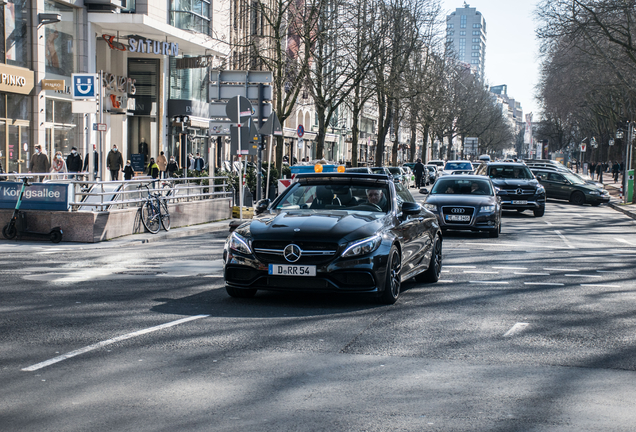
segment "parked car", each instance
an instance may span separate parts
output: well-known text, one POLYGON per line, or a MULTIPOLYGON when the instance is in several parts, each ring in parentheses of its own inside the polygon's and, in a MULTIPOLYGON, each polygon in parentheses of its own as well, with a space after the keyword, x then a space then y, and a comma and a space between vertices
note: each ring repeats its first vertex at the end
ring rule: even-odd
POLYGON ((371 167, 371 169, 372 173, 377 174, 382 174, 386 175, 391 179, 394 177, 387 167, 371 167))
POLYGON ((399 167, 387 167, 393 178, 393 181, 401 184, 408 188, 409 181, 406 175, 403 170, 399 167))
POLYGON ((447 161, 442 171, 441 170, 440 176, 460 174, 469 174, 473 173, 473 167, 471 162, 466 160, 453 160, 451 161, 447 161))
POLYGON ((524 163, 494 162, 482 164, 475 174, 489 177, 495 186, 499 189, 498 194, 501 198, 501 203, 504 210, 516 210, 520 212, 527 210, 532 210, 535 217, 542 217, 545 212, 546 192, 543 186, 539 183, 530 170, 524 163))
POLYGON ((597 206, 610 201, 610 195, 608 191, 603 188, 587 183, 577 176, 571 173, 541 169, 531 170, 545 189, 548 198, 567 200, 578 205, 589 204, 593 206, 597 206))
POLYGON ((440 170, 444 167, 445 163, 443 160, 430 160, 426 163, 429 164, 436 165, 440 170))
POLYGON ((368 167, 347 167, 349 168, 345 168, 345 172, 354 173, 361 173, 372 174, 372 172, 370 168, 368 167))
POLYGON ((497 238, 501 230, 501 214, 502 210, 500 200, 496 194, 495 189, 490 179, 486 177, 473 175, 447 176, 439 179, 429 192, 427 188, 421 191, 426 195, 423 203, 424 207, 436 215, 442 231, 449 229, 456 230, 487 231, 490 237, 497 238))
POLYGON ((274 290, 300 292, 323 292, 374 295, 384 304, 392 304, 398 299, 402 282, 414 277, 419 281, 436 282, 440 275, 442 264, 442 240, 441 231, 435 215, 417 204, 408 190, 398 183, 394 183, 385 175, 374 175, 351 173, 330 173, 326 174, 299 174, 294 182, 272 202, 263 199, 256 205, 254 219, 239 226, 228 238, 225 244, 223 256, 226 291, 232 297, 253 297, 258 290, 274 290))
POLYGON ((438 167, 437 165, 430 164, 426 164, 428 165, 425 165, 426 170, 425 175, 425 186, 429 184, 434 184, 438 177, 439 176, 438 167))
POLYGON ((401 169, 404 173, 404 174, 408 181, 408 188, 415 187, 415 176, 411 168, 407 166, 402 166, 401 169))
POLYGON ((534 170, 545 170, 561 172, 569 173, 577 177, 586 183, 602 189, 604 188, 604 184, 590 179, 587 179, 576 173, 570 169, 562 166, 558 166, 553 164, 542 164, 539 166, 532 164, 528 166, 534 174, 534 170))

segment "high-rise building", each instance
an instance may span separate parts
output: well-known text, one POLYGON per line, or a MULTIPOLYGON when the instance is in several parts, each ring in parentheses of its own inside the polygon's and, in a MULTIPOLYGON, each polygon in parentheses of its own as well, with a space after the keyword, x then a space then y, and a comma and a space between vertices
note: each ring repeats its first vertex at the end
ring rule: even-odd
POLYGON ((476 75, 483 79, 485 60, 486 38, 486 22, 481 13, 464 2, 464 6, 456 10, 447 16, 447 45, 456 57, 458 62, 470 65, 471 71, 476 75))

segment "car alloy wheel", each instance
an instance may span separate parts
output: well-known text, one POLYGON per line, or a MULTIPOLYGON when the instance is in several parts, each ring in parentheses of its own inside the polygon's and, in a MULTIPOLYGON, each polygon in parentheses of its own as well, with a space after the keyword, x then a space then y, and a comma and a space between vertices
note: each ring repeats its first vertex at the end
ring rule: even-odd
POLYGON ((397 300, 400 294, 401 286, 401 258, 400 253, 395 245, 391 247, 388 259, 387 266, 387 272, 384 292, 383 293, 380 298, 381 303, 386 304, 394 304, 397 300))

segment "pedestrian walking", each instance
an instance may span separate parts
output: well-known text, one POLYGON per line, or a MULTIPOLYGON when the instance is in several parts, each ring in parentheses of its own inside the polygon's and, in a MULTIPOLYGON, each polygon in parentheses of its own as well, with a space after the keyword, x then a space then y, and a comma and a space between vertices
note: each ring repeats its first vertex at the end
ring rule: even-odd
POLYGON ((614 161, 614 163, 612 166, 612 172, 614 180, 614 184, 618 182, 618 178, 620 167, 620 166, 618 163, 618 161, 614 161))
POLYGON ((205 163, 199 152, 196 153, 196 158, 194 159, 193 168, 195 170, 199 173, 204 169, 205 163))
POLYGON ((127 159, 126 164, 126 165, 123 170, 124 174, 124 180, 131 180, 134 176, 134 171, 131 165, 131 161, 127 159))
MULTIPOLYGON (((423 186, 422 185, 422 181, 423 177, 425 171, 427 171, 425 167, 420 158, 418 158, 413 168, 413 171, 415 176, 415 180, 416 186, 418 189, 423 186)), ((426 185, 426 181, 424 178, 424 185, 426 185)))
MULTIPOLYGON (((99 170, 99 155, 96 149, 96 146, 97 145, 93 144, 93 173, 96 178, 99 170)), ((89 159, 88 155, 87 155, 84 160, 83 168, 82 171, 87 172, 88 172, 89 159)))
MULTIPOLYGON (((82 169, 82 156, 78 152, 76 147, 72 147, 70 154, 67 156, 66 163, 67 169, 69 173, 79 173, 82 169)), ((70 175, 69 178, 73 179, 76 175, 70 175)))
POLYGON ((107 166, 111 173, 111 180, 116 182, 119 178, 119 173, 123 166, 123 159, 121 154, 118 150, 117 145, 113 145, 111 150, 107 156, 107 166))
MULTIPOLYGON (((47 155, 42 152, 41 145, 37 144, 35 147, 35 153, 31 157, 31 164, 29 172, 40 173, 48 173, 50 169, 50 163, 47 155)), ((37 181, 42 181, 44 178, 44 176, 37 176, 37 181)))
POLYGON ((153 179, 157 179, 159 176, 159 168, 153 157, 151 157, 148 165, 148 169, 147 174, 151 176, 153 179))
POLYGON ((173 177, 175 176, 175 172, 179 169, 176 160, 174 156, 171 156, 169 162, 167 166, 167 170, 169 177, 173 177))
POLYGON ((168 162, 165 155, 163 151, 161 151, 159 156, 157 158, 156 162, 159 168, 160 174, 160 178, 165 179, 166 177, 166 171, 168 162))
MULTIPOLYGON (((65 174, 68 172, 66 163, 61 152, 62 151, 57 151, 51 163, 51 168, 50 172, 56 174, 65 174)), ((66 179, 66 175, 57 175, 52 179, 55 180, 66 179)))
POLYGON ((593 162, 590 162, 590 171, 589 171, 591 179, 594 180, 594 178, 596 166, 595 162, 591 161, 593 162))
POLYGON ((603 165, 602 163, 598 163, 596 166, 597 181, 601 183, 603 183, 603 165))

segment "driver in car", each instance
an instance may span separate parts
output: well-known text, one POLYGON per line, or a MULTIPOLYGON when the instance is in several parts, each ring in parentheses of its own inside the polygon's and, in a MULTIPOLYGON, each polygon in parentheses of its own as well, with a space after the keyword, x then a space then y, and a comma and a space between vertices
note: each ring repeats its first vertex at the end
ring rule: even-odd
POLYGON ((368 203, 376 205, 380 207, 383 211, 387 212, 388 203, 386 198, 383 193, 382 189, 366 189, 367 201, 368 203))

